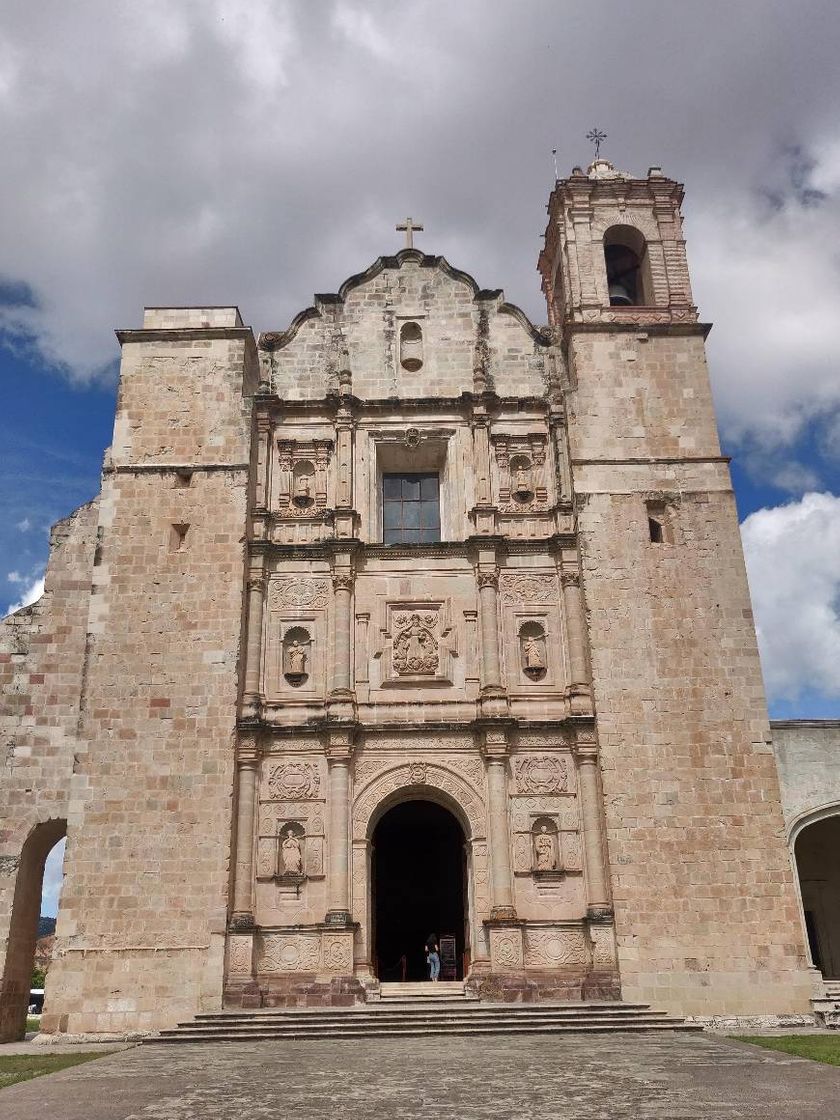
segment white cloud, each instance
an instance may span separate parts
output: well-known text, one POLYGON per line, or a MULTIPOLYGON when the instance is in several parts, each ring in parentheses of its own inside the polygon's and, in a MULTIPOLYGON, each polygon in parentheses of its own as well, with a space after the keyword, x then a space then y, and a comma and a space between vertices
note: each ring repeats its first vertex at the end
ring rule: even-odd
POLYGON ((20 521, 16 523, 16 528, 21 532, 27 532, 32 529, 33 523, 27 516, 20 521))
POLYGON ((840 497, 827 493, 808 493, 799 501, 754 512, 744 522, 741 528, 766 687, 770 701, 795 700, 806 691, 840 698, 840 497))
POLYGON ((62 838, 50 852, 45 863, 40 915, 54 917, 57 913, 59 896, 63 878, 63 864, 66 841, 62 838))
POLYGON ((25 577, 22 576, 17 570, 13 570, 7 574, 7 581, 13 584, 18 584, 24 582, 25 577))
MULTIPOLYGON (((35 579, 25 587, 19 600, 9 605, 6 610, 4 617, 12 614, 19 610, 31 605, 40 599, 44 593, 45 585, 45 578, 42 576, 35 579)), ((11 573, 9 578, 11 579, 11 575, 17 575, 17 573, 11 573)), ((23 582, 19 580, 12 580, 12 582, 23 582)))

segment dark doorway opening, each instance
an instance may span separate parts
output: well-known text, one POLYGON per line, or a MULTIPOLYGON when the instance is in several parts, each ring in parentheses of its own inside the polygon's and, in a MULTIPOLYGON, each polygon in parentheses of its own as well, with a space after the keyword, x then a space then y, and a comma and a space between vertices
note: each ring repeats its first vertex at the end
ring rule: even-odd
POLYGON ((457 978, 462 979, 465 941, 465 838, 457 819, 440 805, 429 801, 415 800, 402 803, 385 813, 374 830, 372 862, 374 946, 378 977, 382 980, 428 980, 424 944, 431 933, 438 937, 453 936, 456 941, 457 978))

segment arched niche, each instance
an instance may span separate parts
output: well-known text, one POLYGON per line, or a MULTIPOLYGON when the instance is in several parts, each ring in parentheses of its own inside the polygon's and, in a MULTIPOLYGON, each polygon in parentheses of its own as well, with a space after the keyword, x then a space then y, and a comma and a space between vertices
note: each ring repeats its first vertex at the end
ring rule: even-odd
POLYGON ((310 677, 312 665, 312 638, 309 630, 302 626, 292 626, 285 632, 282 643, 283 675, 287 683, 296 688, 304 685, 310 677))
POLYGON ((66 820, 52 819, 36 825, 28 835, 22 847, 15 880, 5 960, 0 988, 0 1043, 24 1038, 42 894, 45 864, 49 853, 66 834, 66 820))
POLYGON ((554 874, 561 870, 559 836, 557 823, 551 816, 540 816, 534 822, 531 829, 532 837, 532 846, 533 868, 537 874, 554 874))
POLYGON ((609 304, 614 307, 631 306, 648 306, 654 304, 651 275, 646 241, 639 229, 626 225, 616 225, 607 229, 604 235, 603 242, 609 304))
POLYGON ((402 324, 399 337, 400 351, 400 365, 409 372, 415 372, 422 368, 423 362, 423 345, 422 330, 419 324, 413 321, 409 321, 402 324))
POLYGON ((302 509, 312 506, 315 500, 316 471, 314 463, 306 459, 302 459, 295 463, 292 472, 292 501, 295 506, 302 509))
POLYGON ((547 651, 546 634, 543 624, 534 620, 529 620, 521 624, 518 632, 520 652, 520 663, 523 674, 531 681, 540 681, 545 678, 547 671, 547 651))

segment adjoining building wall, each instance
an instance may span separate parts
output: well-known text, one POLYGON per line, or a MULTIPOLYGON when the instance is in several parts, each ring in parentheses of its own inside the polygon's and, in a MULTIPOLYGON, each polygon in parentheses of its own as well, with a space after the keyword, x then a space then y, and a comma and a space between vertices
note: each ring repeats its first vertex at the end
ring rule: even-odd
POLYGON ((24 1030, 44 863, 48 850, 64 833, 74 758, 79 748, 79 706, 85 662, 85 642, 98 513, 97 501, 84 505, 51 529, 50 558, 42 599, 0 622, 0 750, 3 760, 0 809, 0 974, 3 978, 0 994, 0 1042, 19 1036, 24 1030), (23 859, 28 838, 33 838, 34 849, 23 859))
POLYGON ((840 811, 840 720, 772 720, 770 726, 778 771, 784 817, 789 838, 795 826, 814 818, 822 811, 840 811))

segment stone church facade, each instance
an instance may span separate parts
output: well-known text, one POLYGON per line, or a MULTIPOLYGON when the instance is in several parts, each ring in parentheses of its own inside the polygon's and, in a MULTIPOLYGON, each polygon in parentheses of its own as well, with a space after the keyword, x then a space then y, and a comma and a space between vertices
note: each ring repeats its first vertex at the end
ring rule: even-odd
MULTIPOLYGON (((374 999, 390 962, 381 958, 390 889, 411 901, 411 876, 384 881, 376 829, 408 802, 442 809, 457 827, 457 915, 455 972, 479 998, 539 1000, 627 999, 697 1016, 806 1013, 811 989, 802 919, 787 847, 731 481, 719 444, 681 227, 682 188, 656 168, 636 179, 600 161, 555 184, 539 266, 549 313, 544 329, 443 259, 410 247, 380 260, 299 315, 287 330, 254 338, 234 308, 147 308, 142 329, 120 331, 122 366, 116 421, 98 498, 55 528, 45 599, 6 621, 0 647, 4 701, 0 907, 5 960, 0 1027, 8 1038, 19 1021, 38 866, 66 828, 65 876, 43 1030, 75 1033, 156 1029, 203 1010, 374 999)), ((408 867, 416 835, 399 852, 408 867)))

